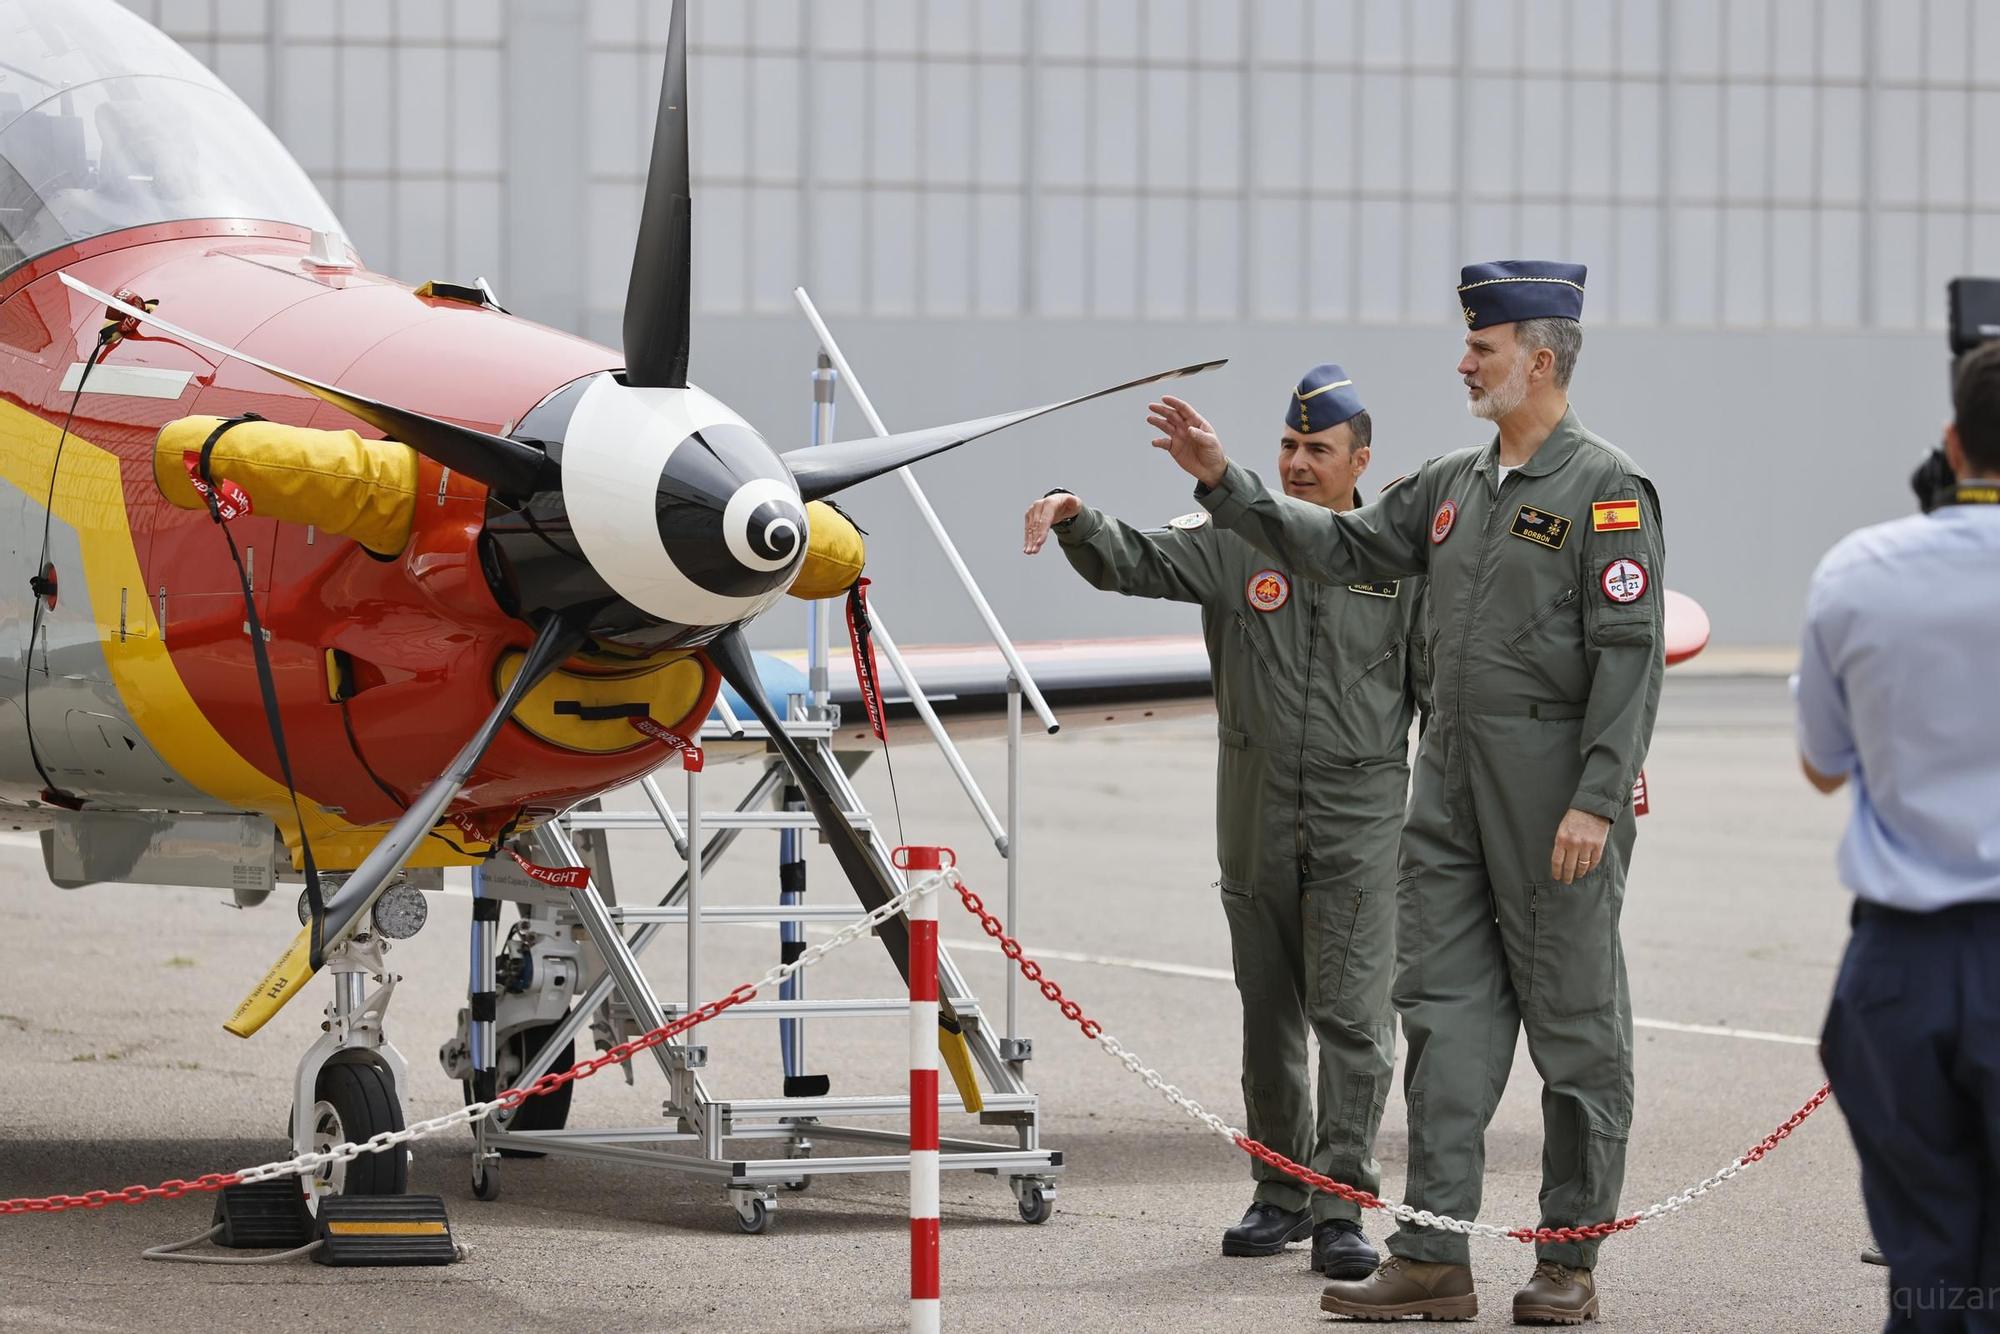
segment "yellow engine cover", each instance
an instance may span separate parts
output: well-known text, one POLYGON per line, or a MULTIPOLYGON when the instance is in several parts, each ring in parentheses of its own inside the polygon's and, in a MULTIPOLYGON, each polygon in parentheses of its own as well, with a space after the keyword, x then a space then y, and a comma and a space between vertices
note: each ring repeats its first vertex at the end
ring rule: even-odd
MULTIPOLYGON (((414 450, 398 442, 366 439, 353 432, 316 430, 254 420, 233 426, 219 439, 210 459, 211 476, 235 482, 250 496, 253 512, 350 538, 379 555, 396 555, 407 545, 415 506, 419 460, 414 450)), ((166 500, 182 509, 206 509, 206 503, 195 489, 185 461, 188 454, 197 454, 223 417, 191 416, 166 423, 157 439, 153 463, 156 483, 166 500)))
POLYGON ((814 500, 806 508, 809 530, 808 550, 799 574, 788 591, 792 596, 805 600, 816 600, 840 596, 848 590, 860 576, 865 564, 865 545, 862 534, 844 514, 827 502, 814 500))
MULTIPOLYGON (((629 720, 642 714, 666 726, 681 721, 700 701, 706 675, 699 660, 685 652, 597 671, 559 669, 527 694, 512 719, 544 742, 582 753, 609 754, 650 742, 629 720)), ((503 656, 496 672, 496 690, 504 692, 519 671, 526 654, 516 649, 503 656)))

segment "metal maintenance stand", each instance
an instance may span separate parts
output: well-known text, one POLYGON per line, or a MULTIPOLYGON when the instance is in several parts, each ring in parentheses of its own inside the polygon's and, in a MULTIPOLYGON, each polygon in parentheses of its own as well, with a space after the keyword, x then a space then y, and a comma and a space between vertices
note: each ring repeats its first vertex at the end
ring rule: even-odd
MULTIPOLYGON (((705 977, 702 939, 715 927, 778 924, 784 959, 795 958, 811 925, 849 922, 863 911, 847 892, 836 901, 806 905, 803 849, 816 824, 797 798, 786 763, 767 746, 758 776, 732 810, 704 810, 702 770, 687 770, 685 804, 676 811, 661 784, 672 766, 640 781, 646 810, 579 809, 525 837, 522 855, 545 867, 590 867, 590 879, 569 887, 538 882, 508 866, 487 870, 477 881, 474 925, 472 1007, 443 1060, 476 1093, 487 1083, 519 1086, 570 1062, 576 1035, 591 1024, 600 1048, 634 1037, 695 1008, 734 980, 705 977), (604 850, 611 831, 666 829, 686 865, 683 874, 652 908, 618 905, 604 850), (780 834, 778 892, 770 904, 705 903, 703 876, 745 831, 780 834), (637 958, 669 926, 685 930, 686 988, 680 1000, 662 1000, 637 958), (500 898, 522 903, 522 918, 502 945, 496 909, 500 898)), ((501 1155, 548 1154, 669 1168, 716 1180, 727 1188, 742 1231, 764 1232, 783 1188, 803 1189, 813 1175, 908 1172, 907 1132, 854 1122, 908 1116, 900 1069, 880 1074, 887 1091, 875 1094, 832 1093, 806 1066, 807 1021, 907 1015, 908 995, 874 998, 808 998, 803 972, 776 999, 734 1006, 717 1021, 777 1021, 786 1097, 722 1098, 707 1083, 708 1051, 699 1030, 652 1050, 667 1085, 662 1125, 608 1130, 539 1126, 532 1101, 508 1123, 491 1119, 476 1126, 472 1181, 479 1198, 495 1198, 501 1155), (732 1140, 775 1148, 755 1157, 731 1149, 732 1140), (820 1143, 851 1146, 848 1155, 823 1155, 820 1143)), ((982 1086, 976 1125, 1013 1132, 1003 1141, 943 1135, 940 1168, 984 1172, 1007 1180, 1023 1220, 1036 1224, 1050 1217, 1062 1155, 1040 1145, 1038 1101, 1024 1079, 1033 1046, 1017 1032, 1016 973, 1008 969, 1005 1031, 995 1032, 947 949, 939 948, 940 993, 955 1007, 982 1086)), ((1055 722, 917 485, 905 471, 903 478, 1009 662, 1009 802, 1002 827, 871 605, 875 637, 1008 865, 1008 919, 1017 914, 1022 709, 1025 696, 1053 732, 1055 722)), ((790 696, 786 727, 892 883, 901 883, 885 841, 832 748, 840 720, 828 692, 832 604, 809 603, 808 694, 790 696)), ((834 390, 846 365, 810 303, 798 294, 825 347, 814 375, 814 444, 832 440, 834 390)), ((740 722, 721 700, 700 738, 705 746, 763 740, 759 724, 740 722)), ((948 1089, 939 1103, 943 1113, 967 1113, 962 1098, 948 1089)), ((878 434, 888 433, 856 385, 856 398, 878 434)))

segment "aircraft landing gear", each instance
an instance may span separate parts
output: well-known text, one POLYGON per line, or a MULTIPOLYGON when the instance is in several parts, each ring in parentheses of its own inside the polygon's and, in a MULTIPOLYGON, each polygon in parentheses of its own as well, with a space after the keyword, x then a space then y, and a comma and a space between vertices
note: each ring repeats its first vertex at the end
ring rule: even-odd
MULTIPOLYGON (((517 1131, 558 1130, 565 1127, 575 1085, 567 1083, 553 1093, 525 1100, 513 1113, 494 1112, 493 1123, 501 1129, 517 1131)), ((556 1025, 544 1023, 511 1033, 500 1044, 499 1063, 494 1075, 493 1091, 513 1087, 532 1056, 539 1052, 556 1025)), ((551 1068, 561 1072, 575 1064, 574 1041, 563 1046, 551 1068)), ((484 1100, 475 1088, 469 1066, 460 1081, 466 1104, 484 1100)), ((536 1159, 545 1156, 535 1150, 504 1147, 497 1150, 502 1158, 536 1159)))
MULTIPOLYGON (((299 1061, 295 1078, 292 1126, 293 1152, 311 1152, 403 1128, 402 1091, 407 1087, 408 1069, 402 1054, 383 1036, 382 1020, 399 978, 387 970, 382 957, 389 943, 380 934, 360 933, 329 948, 324 966, 333 983, 334 997, 325 1008, 321 1035, 299 1061)), ((326 1168, 305 1182, 308 1207, 316 1211, 321 1197, 344 1194, 402 1194, 407 1190, 409 1151, 395 1148, 326 1168)))
MULTIPOLYGON (((405 1124, 393 1084, 380 1066, 351 1061, 326 1064, 317 1080, 318 1097, 311 1108, 312 1150, 321 1151, 342 1143, 367 1140, 380 1132, 402 1130, 405 1124)), ((313 1184, 314 1195, 397 1195, 407 1193, 408 1151, 394 1148, 381 1153, 361 1155, 349 1163, 321 1168, 313 1184)))

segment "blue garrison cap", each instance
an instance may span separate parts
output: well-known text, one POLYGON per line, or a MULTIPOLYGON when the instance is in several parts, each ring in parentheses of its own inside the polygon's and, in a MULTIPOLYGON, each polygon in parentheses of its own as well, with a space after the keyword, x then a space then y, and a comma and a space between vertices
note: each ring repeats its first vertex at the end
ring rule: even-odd
POLYGON ((1348 420, 1365 410, 1353 386, 1353 381, 1339 364, 1325 363, 1311 369, 1299 382, 1288 405, 1285 422, 1294 430, 1302 434, 1310 434, 1329 429, 1348 420))
POLYGON ((1580 321, 1586 272, 1584 265, 1550 261, 1510 260, 1467 265, 1462 270, 1458 292, 1467 326, 1472 329, 1534 318, 1561 318, 1580 321))

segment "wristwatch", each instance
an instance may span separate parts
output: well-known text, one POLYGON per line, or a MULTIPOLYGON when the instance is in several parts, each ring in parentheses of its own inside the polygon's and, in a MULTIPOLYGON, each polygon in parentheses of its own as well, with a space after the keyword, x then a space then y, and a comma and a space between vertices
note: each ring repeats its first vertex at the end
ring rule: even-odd
MULTIPOLYGON (((1054 522, 1051 527, 1055 529, 1064 529, 1071 525, 1080 514, 1080 510, 1078 515, 1073 515, 1068 518, 1054 522)), ((1060 494, 1076 495, 1068 488, 1059 486, 1044 493, 1042 498, 1046 498, 1060 494)))

